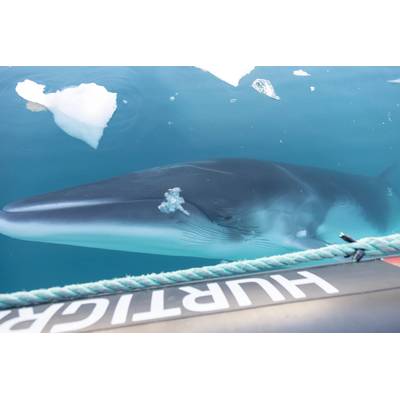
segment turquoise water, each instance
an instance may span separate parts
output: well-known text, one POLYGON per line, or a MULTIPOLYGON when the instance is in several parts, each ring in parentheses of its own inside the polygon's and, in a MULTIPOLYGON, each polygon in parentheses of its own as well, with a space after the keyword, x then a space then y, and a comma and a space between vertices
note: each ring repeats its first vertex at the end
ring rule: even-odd
MULTIPOLYGON (((399 158, 400 142, 400 85, 386 82, 400 77, 400 67, 303 67, 311 77, 292 76, 293 67, 258 67, 242 79, 236 88, 197 68, 181 67, 1 67, 0 72, 0 206, 30 196, 107 178, 140 169, 180 162, 226 157, 255 158, 315 166, 356 174, 376 175, 399 158), (118 94, 117 107, 97 150, 63 132, 54 122, 50 112, 33 113, 25 108, 25 101, 15 93, 16 83, 28 79, 46 85, 46 91, 53 92, 64 87, 78 85, 83 82, 94 82, 118 94), (257 78, 270 79, 281 99, 277 101, 256 92, 250 85, 257 78), (310 91, 309 86, 315 86, 315 92, 310 91)), ((219 260, 139 254, 23 241, 0 236, 0 292, 39 288, 150 272, 156 272, 215 263, 219 260)))

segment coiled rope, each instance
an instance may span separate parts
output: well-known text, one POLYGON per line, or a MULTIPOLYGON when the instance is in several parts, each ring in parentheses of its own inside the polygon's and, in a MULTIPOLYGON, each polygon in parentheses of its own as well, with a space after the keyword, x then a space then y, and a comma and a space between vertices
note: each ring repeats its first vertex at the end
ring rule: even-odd
POLYGON ((387 254, 392 254, 400 252, 400 233, 387 236, 363 238, 353 243, 335 244, 320 248, 267 257, 263 257, 251 260, 242 260, 231 262, 226 262, 215 265, 187 269, 170 272, 155 273, 138 276, 131 276, 88 283, 68 285, 63 287, 16 292, 9 294, 0 294, 0 310, 18 307, 37 305, 47 303, 86 298, 91 296, 115 294, 139 289, 152 288, 179 283, 184 283, 222 277, 226 277, 243 274, 261 272, 273 268, 283 268, 309 262, 338 257, 350 257, 357 249, 364 249, 366 257, 375 257, 387 254))

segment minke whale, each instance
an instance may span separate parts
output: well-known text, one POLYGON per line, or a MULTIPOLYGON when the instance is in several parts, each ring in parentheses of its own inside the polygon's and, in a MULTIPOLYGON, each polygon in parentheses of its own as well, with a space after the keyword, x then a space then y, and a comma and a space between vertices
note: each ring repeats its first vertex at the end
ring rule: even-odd
POLYGON ((337 242, 339 233, 343 231, 356 237, 389 234, 399 228, 399 198, 387 181, 388 170, 375 177, 348 174, 312 167, 249 159, 221 159, 186 163, 134 172, 123 176, 33 197, 6 205, 0 213, 0 233, 13 238, 50 243, 143 253, 225 259, 237 259, 264 256, 302 249, 319 247, 331 242, 337 242), (179 197, 179 202, 171 209, 166 201, 179 197))

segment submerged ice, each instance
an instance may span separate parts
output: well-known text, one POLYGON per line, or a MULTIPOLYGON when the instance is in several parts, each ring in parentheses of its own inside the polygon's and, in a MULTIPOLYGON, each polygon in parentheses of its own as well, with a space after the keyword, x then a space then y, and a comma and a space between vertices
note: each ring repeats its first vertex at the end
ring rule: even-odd
POLYGON ((93 148, 97 148, 103 132, 117 107, 117 93, 108 92, 105 87, 92 83, 83 83, 78 86, 66 88, 52 93, 44 93, 45 85, 39 84, 31 80, 26 80, 17 84, 16 91, 18 95, 27 101, 27 108, 32 111, 41 111, 47 109, 53 113, 55 123, 65 132, 69 135, 85 142, 93 148))
POLYGON ((276 93, 272 84, 269 80, 263 79, 257 79, 253 81, 252 86, 256 91, 267 96, 272 98, 276 100, 280 100, 280 98, 276 93))

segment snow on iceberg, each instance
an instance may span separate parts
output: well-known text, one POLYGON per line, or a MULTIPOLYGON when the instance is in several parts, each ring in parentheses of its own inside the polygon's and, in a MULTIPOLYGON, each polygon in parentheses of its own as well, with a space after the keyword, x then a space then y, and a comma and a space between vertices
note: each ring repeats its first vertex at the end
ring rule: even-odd
POLYGON ((211 65, 213 66, 200 67, 202 66, 197 67, 212 74, 221 80, 235 87, 237 87, 240 81, 243 77, 251 72, 256 66, 246 65, 211 65))
POLYGON ((293 75, 298 76, 312 76, 309 73, 304 70, 300 69, 293 71, 293 75))
POLYGON ((269 80, 263 79, 257 79, 252 83, 252 87, 258 92, 272 98, 276 100, 280 100, 280 98, 276 93, 272 84, 269 80))
POLYGON ((92 83, 83 83, 78 86, 66 88, 52 93, 44 93, 45 85, 39 84, 31 80, 27 79, 17 84, 16 89, 17 94, 28 102, 27 108, 33 111, 41 111, 40 106, 45 108, 52 112, 56 124, 69 135, 85 142, 92 147, 96 149, 103 134, 103 132, 117 107, 117 93, 108 92, 105 87, 92 83))

